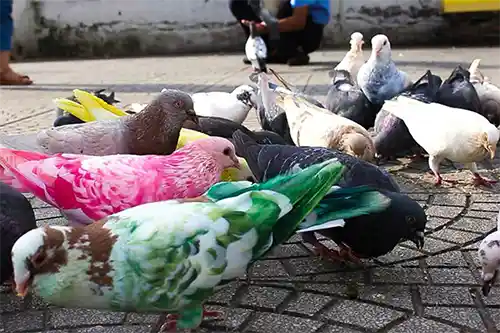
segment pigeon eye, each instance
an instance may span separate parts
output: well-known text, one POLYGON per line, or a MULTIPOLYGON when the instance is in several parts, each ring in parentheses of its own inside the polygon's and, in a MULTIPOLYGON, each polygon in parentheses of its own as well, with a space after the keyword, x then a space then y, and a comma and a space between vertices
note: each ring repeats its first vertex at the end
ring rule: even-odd
POLYGON ((173 102, 174 107, 175 107, 179 109, 183 108, 184 106, 184 105, 183 101, 179 100, 177 100, 173 102))
POLYGON ((407 223, 412 224, 414 224, 416 221, 415 217, 411 216, 406 216, 406 219, 407 223))
POLYGON ((223 150, 223 154, 227 156, 229 156, 231 151, 232 150, 228 147, 227 147, 223 150))
POLYGON ((384 41, 383 45, 385 45, 383 46, 387 45, 387 41, 384 41))

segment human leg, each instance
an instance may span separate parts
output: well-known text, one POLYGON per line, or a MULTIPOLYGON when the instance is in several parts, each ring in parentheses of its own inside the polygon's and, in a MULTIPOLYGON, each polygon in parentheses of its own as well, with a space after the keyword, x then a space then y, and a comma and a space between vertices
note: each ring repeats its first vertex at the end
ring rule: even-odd
POLYGON ((13 29, 13 21, 11 17, 13 0, 0 0, 0 85, 24 85, 31 84, 32 82, 29 77, 17 73, 13 71, 9 64, 11 53, 13 29))

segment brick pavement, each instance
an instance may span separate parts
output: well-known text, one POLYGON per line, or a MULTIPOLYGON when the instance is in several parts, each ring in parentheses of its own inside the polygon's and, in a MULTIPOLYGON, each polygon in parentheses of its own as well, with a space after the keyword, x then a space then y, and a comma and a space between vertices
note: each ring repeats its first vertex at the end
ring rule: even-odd
MULTIPOLYGON (((434 188, 425 161, 411 164, 403 158, 383 166, 392 172, 401 187, 424 207, 429 218, 425 247, 419 251, 410 243, 403 243, 388 255, 366 262, 368 268, 363 271, 350 270, 342 266, 323 262, 313 257, 310 249, 295 237, 253 266, 246 275, 211 298, 209 305, 223 310, 226 316, 223 320, 204 322, 200 332, 351 333, 359 332, 422 333, 496 332, 500 327, 500 287, 494 287, 489 298, 481 297, 479 290, 479 274, 476 251, 479 240, 496 227, 495 217, 500 205, 500 185, 490 190, 476 189, 466 184, 470 179, 470 172, 457 170, 455 165, 442 166, 446 177, 460 179, 459 185, 434 188)), ((31 63, 17 64, 16 68, 27 73, 38 82, 36 86, 7 88, 0 91, 0 134, 14 134, 34 131, 51 125, 54 116, 51 98, 71 95, 71 89, 108 87, 117 91, 117 97, 126 103, 146 101, 164 87, 176 87, 189 91, 228 90, 247 81, 248 68, 242 65, 239 55, 223 56, 207 56, 31 63)), ((21 301, 4 289, 0 296, 0 332, 107 333, 156 332, 161 316, 118 313, 49 307, 34 296, 21 301)), ((445 78, 457 64, 467 65, 475 57, 482 57, 483 72, 496 84, 500 84, 500 66, 499 49, 442 49, 438 50, 394 50, 393 55, 398 64, 415 79, 429 68, 445 78)), ((312 55, 313 65, 301 68, 274 66, 285 78, 321 100, 326 93, 328 81, 326 71, 343 56, 343 52, 328 51, 312 55)), ((39 224, 65 224, 58 211, 31 197, 39 224)), ((493 162, 482 165, 480 170, 487 175, 500 177, 500 161, 498 157, 493 162)), ((256 127, 255 115, 251 111, 247 126, 256 127)))

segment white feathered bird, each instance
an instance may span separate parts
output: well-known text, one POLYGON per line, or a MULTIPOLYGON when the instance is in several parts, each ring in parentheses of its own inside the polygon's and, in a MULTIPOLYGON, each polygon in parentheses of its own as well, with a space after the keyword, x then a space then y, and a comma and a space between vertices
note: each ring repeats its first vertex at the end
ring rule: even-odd
POLYGON ((472 171, 475 177, 474 184, 488 186, 496 181, 483 178, 478 172, 476 163, 488 157, 494 158, 497 144, 500 135, 499 130, 480 114, 467 110, 445 106, 437 103, 426 103, 403 96, 399 96, 391 100, 386 101, 382 108, 403 120, 415 140, 429 155, 429 166, 436 178, 436 185, 440 185, 443 180, 439 172, 439 165, 445 158, 455 162, 463 163, 465 167, 472 171))
POLYGON ((254 71, 257 72, 267 72, 266 60, 267 58, 267 47, 264 41, 261 37, 257 35, 256 26, 255 22, 251 22, 249 25, 250 34, 245 45, 245 52, 246 56, 251 63, 254 71))
POLYGON ((497 279, 499 274, 500 266, 500 210, 497 219, 497 230, 486 237, 481 242, 479 246, 478 253, 479 261, 481 265, 482 292, 484 296, 488 296, 491 288, 497 279))
POLYGON ((333 70, 344 70, 349 72, 354 80, 356 80, 359 70, 364 63, 364 59, 362 47, 364 43, 363 36, 360 32, 355 32, 351 34, 350 45, 350 50, 346 54, 342 60, 333 70))

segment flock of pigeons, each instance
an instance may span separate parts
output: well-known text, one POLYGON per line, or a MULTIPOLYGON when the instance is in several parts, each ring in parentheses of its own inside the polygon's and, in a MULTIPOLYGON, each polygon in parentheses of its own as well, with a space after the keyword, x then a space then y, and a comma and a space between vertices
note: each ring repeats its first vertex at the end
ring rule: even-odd
MULTIPOLYGON (((389 39, 383 35, 373 36, 371 57, 365 62, 362 55, 363 35, 352 33, 351 49, 330 74, 332 82, 324 104, 301 92, 265 65, 266 50, 261 39, 252 33, 245 48, 255 72, 250 75, 251 84, 241 86, 230 92, 189 93, 167 88, 149 103, 117 108, 114 92, 74 90, 72 98, 55 100, 59 113, 53 127, 38 132, 29 149, 0 148, 0 188, 1 284, 10 280, 21 297, 31 288, 53 305, 145 312, 168 312, 164 330, 197 328, 203 318, 220 315, 203 309, 203 304, 220 286, 245 273, 250 264, 297 232, 325 259, 362 266, 361 258, 373 258, 389 253, 401 241, 412 241, 417 248, 423 248, 427 216, 419 204, 403 193, 389 174, 371 162, 406 154, 426 152, 438 185, 442 181, 438 165, 445 159, 462 163, 473 172, 476 185, 493 183, 479 175, 475 163, 495 155, 500 126, 500 90, 481 75, 476 59, 468 70, 458 66, 445 81, 428 71, 415 83, 392 62, 389 39), (31 204, 20 192, 28 192, 60 210, 69 220, 70 226, 37 226, 31 204), (253 107, 263 130, 253 131, 242 125, 253 107), (316 239, 315 232, 335 241, 339 250, 330 249, 316 239)), ((500 232, 485 237, 478 254, 482 265, 483 293, 487 295, 498 274, 500 258, 500 232)))

